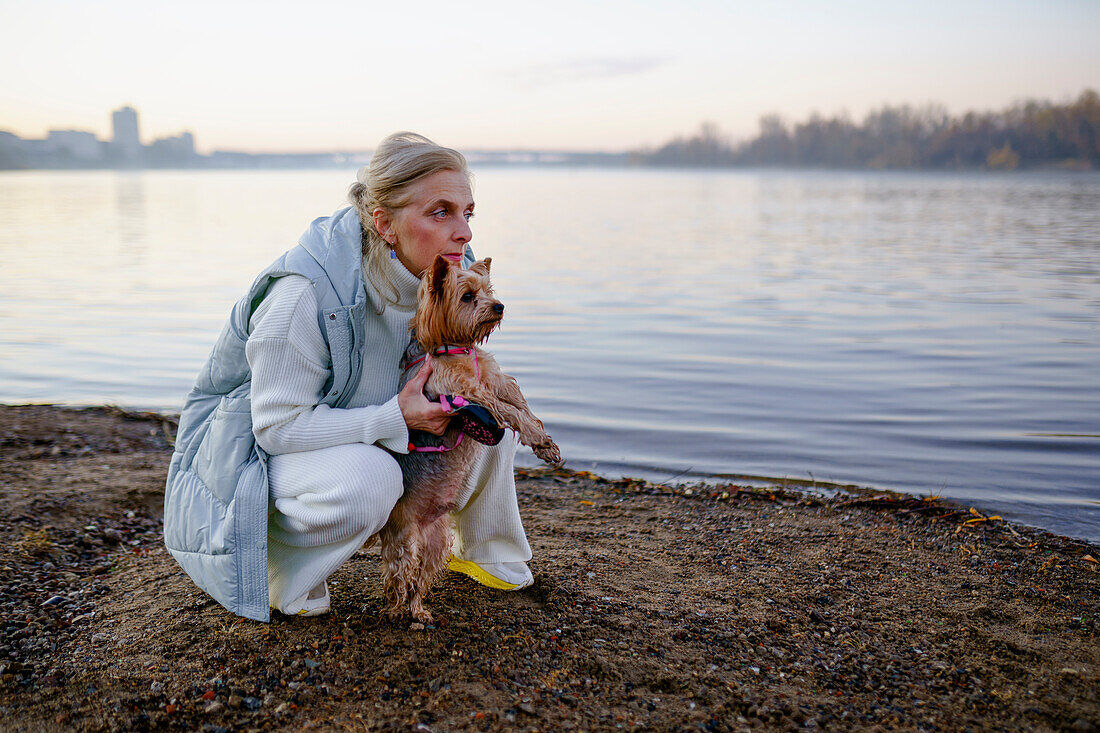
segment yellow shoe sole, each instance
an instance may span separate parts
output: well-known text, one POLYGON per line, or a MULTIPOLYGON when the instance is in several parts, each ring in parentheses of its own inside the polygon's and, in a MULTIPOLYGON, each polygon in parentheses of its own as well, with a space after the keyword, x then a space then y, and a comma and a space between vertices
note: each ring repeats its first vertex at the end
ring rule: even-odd
POLYGON ((448 569, 466 575, 482 585, 496 589, 508 591, 517 588, 517 584, 509 583, 490 574, 474 562, 462 560, 452 555, 448 559, 448 569))

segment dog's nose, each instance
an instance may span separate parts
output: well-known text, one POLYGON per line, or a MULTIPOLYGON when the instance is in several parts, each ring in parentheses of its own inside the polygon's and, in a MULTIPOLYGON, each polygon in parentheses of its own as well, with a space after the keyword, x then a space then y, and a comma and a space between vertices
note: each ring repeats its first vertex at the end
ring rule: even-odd
POLYGON ((495 313, 499 315, 504 313, 504 305, 501 303, 495 303, 492 308, 495 313))

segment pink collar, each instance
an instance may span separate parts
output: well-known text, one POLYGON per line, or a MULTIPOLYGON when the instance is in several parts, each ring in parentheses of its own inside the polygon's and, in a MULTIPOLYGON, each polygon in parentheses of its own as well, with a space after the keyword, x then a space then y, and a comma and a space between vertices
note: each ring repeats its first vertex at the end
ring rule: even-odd
MULTIPOLYGON (((477 349, 472 346, 463 347, 443 345, 437 348, 432 352, 432 356, 451 355, 465 355, 472 354, 478 381, 480 381, 480 370, 477 355, 477 349)), ((405 368, 406 371, 426 360, 426 354, 409 363, 405 368)))

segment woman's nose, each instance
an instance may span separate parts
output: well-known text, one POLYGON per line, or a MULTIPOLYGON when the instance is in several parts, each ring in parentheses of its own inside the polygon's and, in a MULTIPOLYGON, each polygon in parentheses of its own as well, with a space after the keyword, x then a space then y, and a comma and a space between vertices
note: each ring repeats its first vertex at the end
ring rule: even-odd
POLYGON ((456 229, 454 235, 454 240, 462 242, 469 242, 472 238, 472 230, 468 221, 462 219, 460 224, 456 229))

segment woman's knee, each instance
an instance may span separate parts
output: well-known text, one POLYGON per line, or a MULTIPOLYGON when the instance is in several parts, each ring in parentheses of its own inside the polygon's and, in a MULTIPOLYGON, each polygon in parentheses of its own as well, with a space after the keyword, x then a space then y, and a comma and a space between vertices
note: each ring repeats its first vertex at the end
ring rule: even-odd
POLYGON ((402 493, 401 471, 395 459, 386 451, 374 445, 349 444, 313 451, 272 457, 270 477, 272 495, 280 510, 307 524, 343 527, 345 532, 357 532, 370 528, 374 531, 381 528, 402 493))
POLYGON ((347 520, 364 528, 380 529, 403 492, 403 484, 401 470, 395 459, 386 451, 374 445, 356 444, 352 452, 353 457, 347 473, 349 481, 344 491, 346 499, 344 507, 348 514, 347 520))

